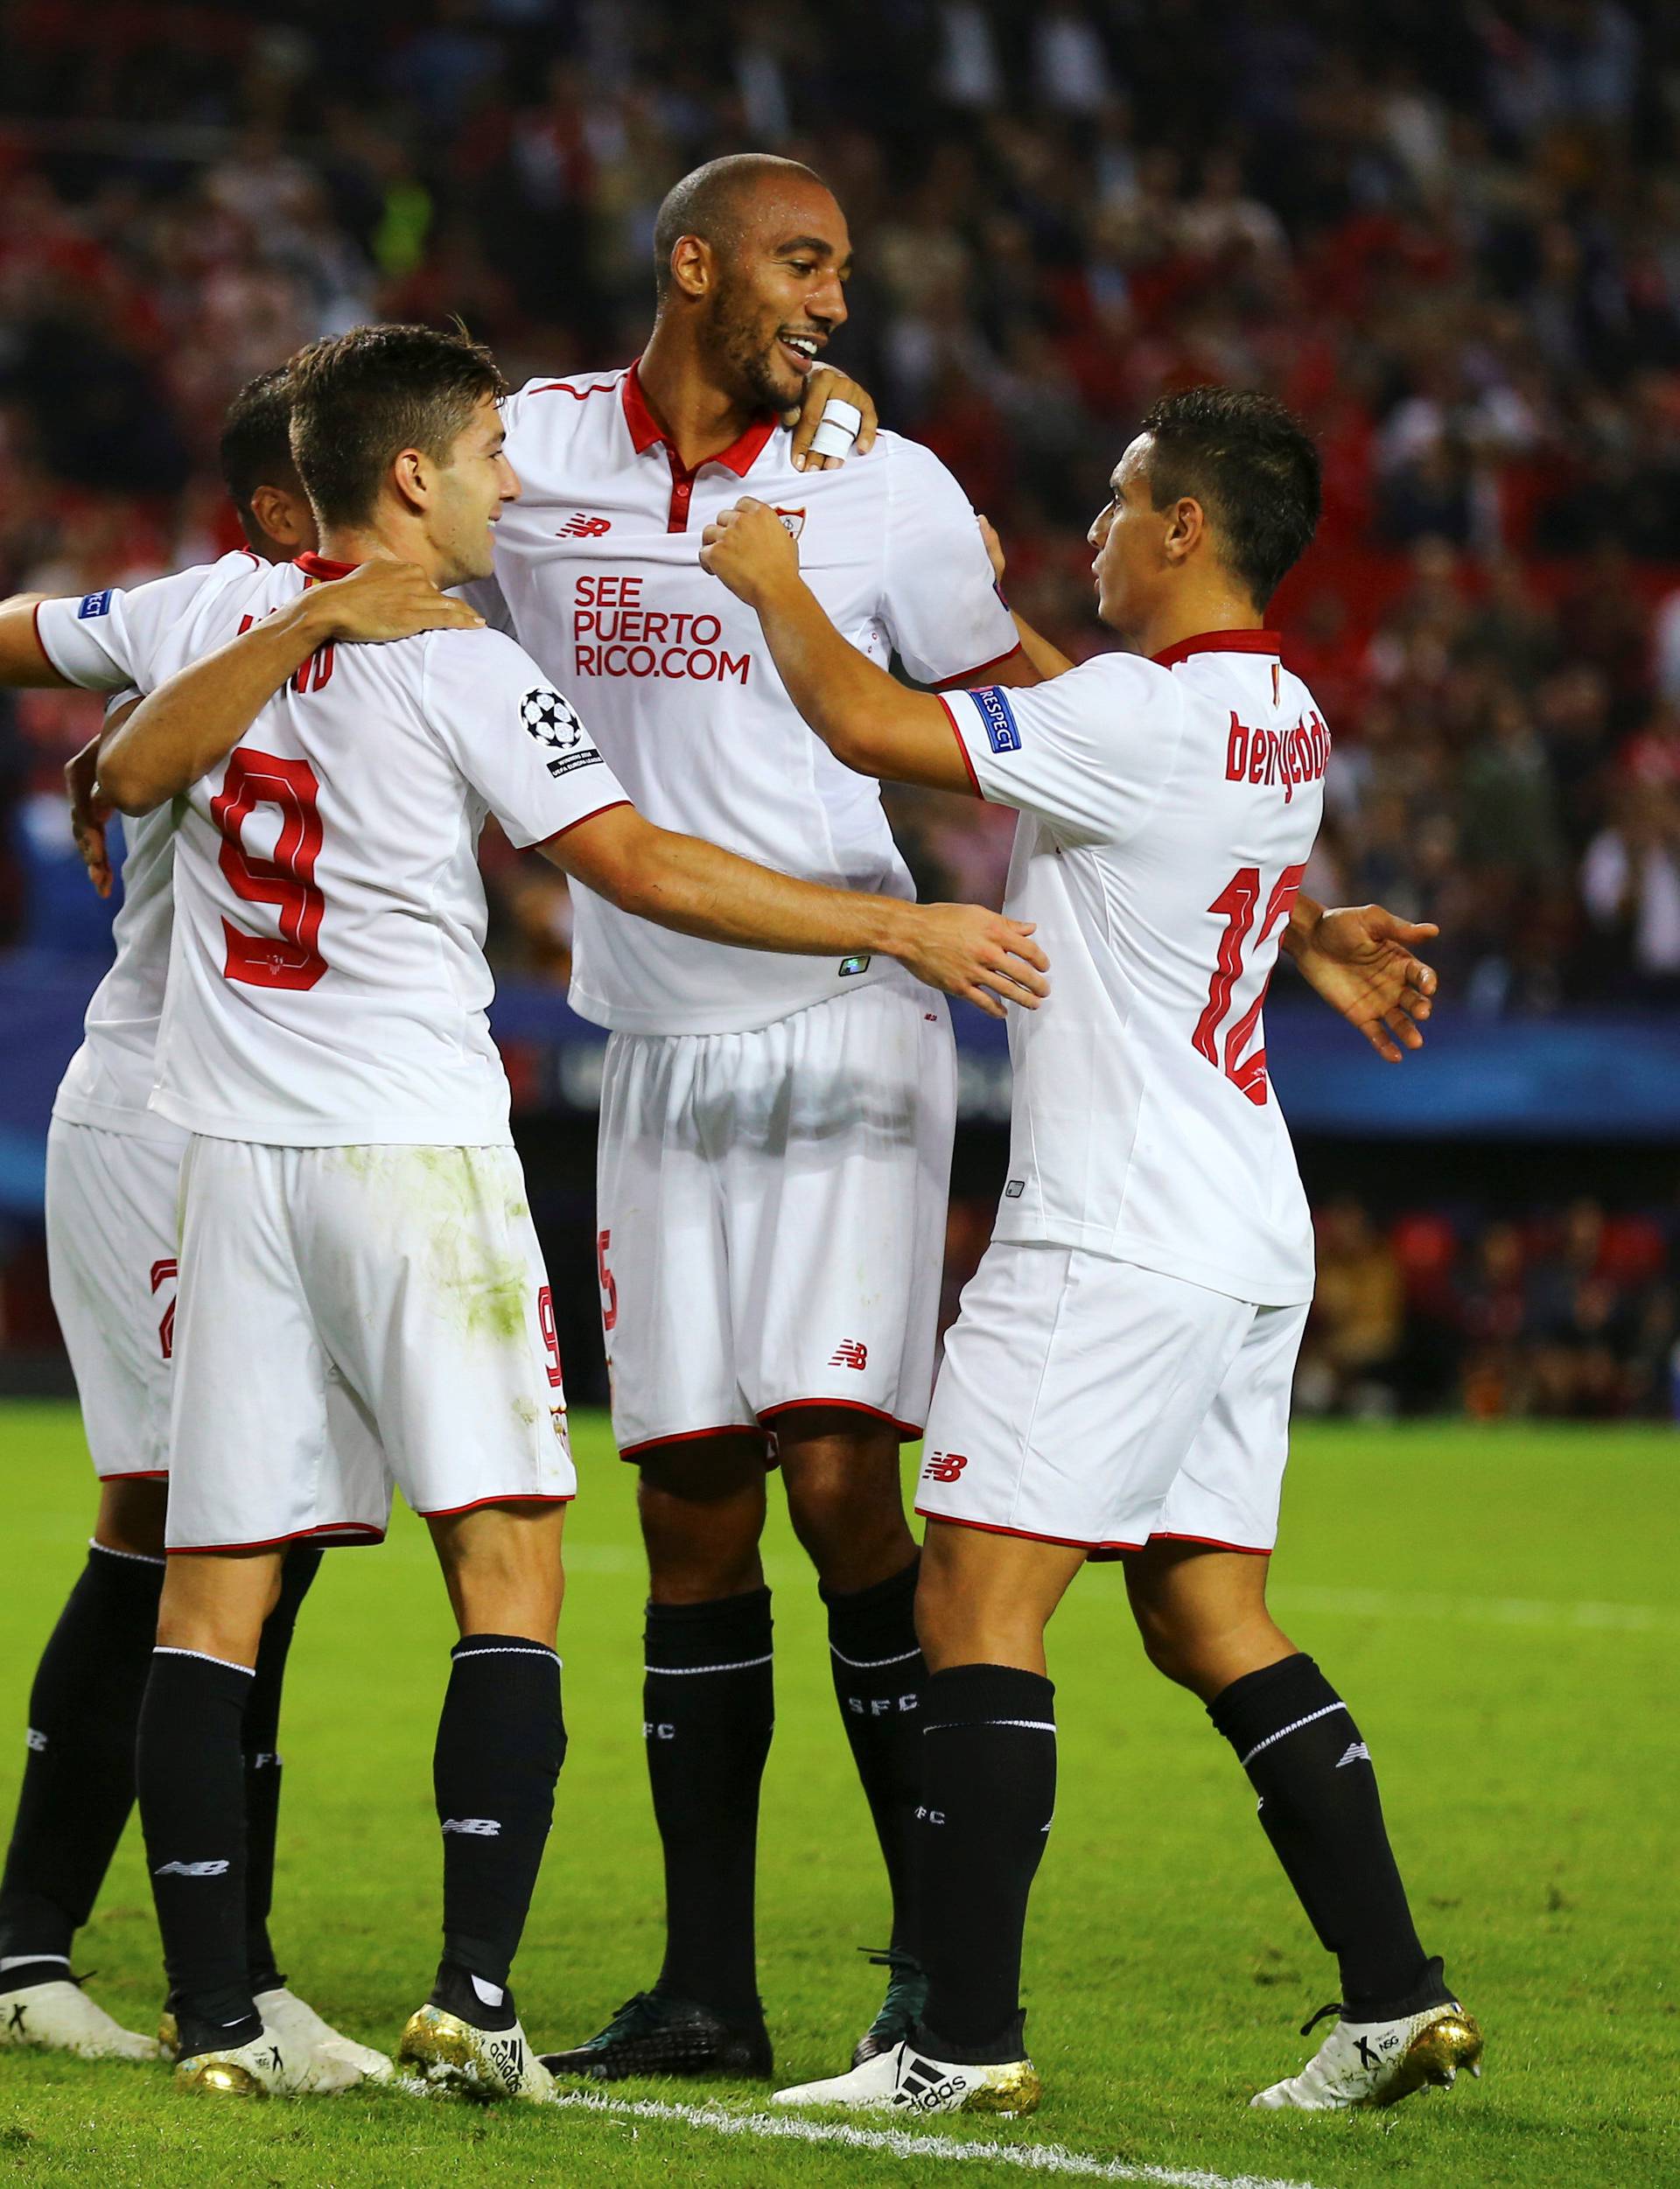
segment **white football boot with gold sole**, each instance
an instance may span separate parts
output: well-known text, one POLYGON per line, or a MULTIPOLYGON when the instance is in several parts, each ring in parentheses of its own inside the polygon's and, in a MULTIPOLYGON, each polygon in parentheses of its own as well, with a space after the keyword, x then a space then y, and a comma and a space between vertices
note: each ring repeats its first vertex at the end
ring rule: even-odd
POLYGON ((1460 2067, 1479 2077, 1484 2042, 1479 2025, 1456 2002, 1447 2002, 1393 2021, 1360 2023, 1339 2018, 1318 2052, 1299 2073, 1262 2091, 1250 2101, 1252 2107, 1269 2109, 1294 2109, 1313 2110, 1389 2106, 1426 2087, 1451 2088, 1460 2067))
POLYGON ((402 2035, 397 2064, 435 2090, 488 2101, 512 2098, 542 2102, 553 2098, 554 2079, 535 2053, 517 2020, 508 2030, 490 2032, 481 2030, 444 2009, 428 2004, 412 2015, 402 2035))
POLYGON ((932 2058, 906 2040, 841 2076, 776 2091, 773 2102, 787 2106, 826 2105, 923 2115, 963 2112, 1025 2116, 1037 2110, 1043 2089, 1032 2060, 983 2065, 943 2062, 932 2058))
POLYGON ((0 2047, 15 2046, 65 2052, 88 2060, 122 2059, 139 2061, 158 2060, 160 2047, 152 2039, 124 2028, 86 1994, 74 1980, 65 1978, 21 1987, 0 1995, 0 2047))

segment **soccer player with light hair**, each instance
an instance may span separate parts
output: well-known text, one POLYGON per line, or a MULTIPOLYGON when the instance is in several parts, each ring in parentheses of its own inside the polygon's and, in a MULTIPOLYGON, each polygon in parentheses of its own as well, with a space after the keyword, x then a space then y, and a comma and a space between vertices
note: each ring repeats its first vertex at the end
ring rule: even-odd
POLYGON ((1320 826, 1330 732, 1264 620, 1272 592, 1313 535, 1320 498, 1318 453, 1297 421, 1269 397, 1202 388, 1158 402, 1120 461, 1091 534, 1099 613, 1129 650, 1099 655, 1026 693, 987 685, 942 699, 906 691, 846 643, 800 573, 797 549, 770 508, 747 500, 707 529, 704 564, 753 610, 788 694, 836 758, 859 773, 980 796, 1020 813, 1005 904, 1045 940, 1057 977, 1045 1010, 1011 1026, 1015 1078, 1010 1167, 991 1241, 950 1333, 930 1416, 917 1508, 929 1519, 916 1612, 927 1664, 915 1861, 920 1944, 930 1986, 921 2019, 902 2044, 841 2076, 780 2092, 784 2102, 1025 2114, 1040 2102, 1018 1994, 1025 1912, 1054 1808, 1056 1735, 1044 1630, 1087 1558, 1124 1559, 1132 1612, 1152 1662, 1202 1701, 1260 1797, 1260 1822, 1341 1981, 1334 2027, 1309 2063, 1252 2102, 1315 2109, 1388 2103, 1480 2062, 1481 2036, 1419 1941, 1385 1829, 1369 1751, 1339 1692, 1270 1617, 1265 1593, 1287 1448, 1292 1377, 1314 1284, 1310 1214, 1268 1072, 1261 1005, 1281 947, 1341 966, 1381 1047, 1425 1012, 1432 980, 1410 951, 1429 934, 1376 911, 1303 911, 1299 885, 1320 826))
POLYGON ((518 496, 498 409, 505 385, 486 352, 459 336, 382 325, 316 344, 291 361, 292 450, 318 527, 321 551, 232 576, 164 632, 128 628, 129 671, 150 696, 100 747, 101 787, 125 814, 182 801, 175 859, 176 927, 151 1107, 186 1130, 166 1577, 137 1749, 141 1815, 179 2030, 178 2084, 223 2092, 312 2088, 255 2003, 238 1921, 245 1866, 236 1762, 257 1640, 290 1541, 382 1535, 395 1484, 428 1522, 458 1626, 434 1756, 444 1860, 444 1951, 432 1995, 407 2024, 400 2056, 432 2082, 486 2095, 542 2099, 551 2084, 524 2039, 508 1981, 539 1866, 565 1744, 556 1654, 562 1515, 574 1488, 555 1316, 508 1126, 508 1086, 486 1025, 485 902, 475 845, 485 815, 624 909, 730 944, 794 953, 882 954, 955 993, 1037 1003, 1043 956, 1015 922, 976 907, 919 906, 795 880, 646 821, 629 802, 573 707, 517 646, 437 589, 488 575, 493 528, 518 496), (343 644, 336 587, 382 583, 438 627, 381 647, 343 644))

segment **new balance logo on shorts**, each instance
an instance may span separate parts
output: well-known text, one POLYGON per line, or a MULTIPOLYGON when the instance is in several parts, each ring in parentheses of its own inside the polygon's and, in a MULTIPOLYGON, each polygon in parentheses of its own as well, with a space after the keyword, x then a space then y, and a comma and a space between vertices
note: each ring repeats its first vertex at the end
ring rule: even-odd
POLYGON ((170 1861, 154 1871, 153 1875, 159 1878, 171 1875, 197 1878, 219 1877, 229 1870, 229 1860, 223 1858, 194 1862, 170 1861))
POLYGON ((969 1462, 967 1455, 935 1451, 930 1457, 922 1472, 922 1479, 948 1483, 957 1481, 969 1462))
POLYGON ((611 529, 611 521, 606 519, 580 512, 576 514, 560 528, 556 536, 563 538, 594 538, 603 535, 611 529))
POLYGON ((453 1834, 489 1837, 500 1836, 501 1828, 499 1821, 485 1818, 445 1819, 441 1827, 443 1835, 453 1834))
POLYGON ((867 1367, 867 1346, 864 1342, 854 1340, 844 1340, 837 1346, 830 1361, 830 1366, 844 1367, 861 1371, 867 1367))

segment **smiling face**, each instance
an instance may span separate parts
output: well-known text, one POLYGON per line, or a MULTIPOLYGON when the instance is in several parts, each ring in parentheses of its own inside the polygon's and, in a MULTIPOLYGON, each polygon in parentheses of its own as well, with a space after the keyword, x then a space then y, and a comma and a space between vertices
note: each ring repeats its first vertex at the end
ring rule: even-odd
POLYGON ((693 239, 696 251, 705 254, 709 281, 701 332, 708 360, 720 389, 747 409, 784 410, 798 404, 804 380, 831 335, 848 316, 844 290, 851 266, 851 246, 845 220, 832 195, 819 184, 795 175, 766 180, 743 190, 738 225, 726 241, 713 245, 693 239))
POLYGON ((427 541, 443 570, 437 581, 445 586, 490 576, 493 569, 493 529, 504 505, 518 498, 520 483, 505 453, 505 426, 495 397, 486 395, 477 405, 469 422, 451 445, 446 461, 431 468, 425 523, 427 541))

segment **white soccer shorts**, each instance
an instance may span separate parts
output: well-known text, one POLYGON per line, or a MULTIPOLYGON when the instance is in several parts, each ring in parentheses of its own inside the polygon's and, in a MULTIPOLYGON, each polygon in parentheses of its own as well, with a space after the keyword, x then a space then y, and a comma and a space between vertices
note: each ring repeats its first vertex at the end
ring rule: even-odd
POLYGON ((48 1132, 46 1217, 51 1296, 74 1374, 89 1451, 98 1477, 167 1477, 170 1463, 169 1434, 177 1265, 176 1226, 179 1171, 187 1136, 183 1132, 146 1137, 54 1118, 48 1132))
POLYGON ((304 1536, 376 1541, 386 1530, 394 1483, 417 1512, 437 1516, 502 1500, 565 1501, 575 1492, 552 1302, 516 1154, 509 1146, 290 1148, 192 1136, 182 1166, 182 1222, 167 1548, 178 1551, 265 1546, 304 1536))
POLYGON ((956 1101, 956 1054, 945 999, 907 978, 881 982, 747 1033, 656 1036, 615 1033, 606 1053, 598 1157, 598 1267, 617 1443, 631 1461, 667 1443, 773 1428, 791 1409, 816 1402, 881 1418, 907 1438, 920 1432, 931 1388, 956 1101))
POLYGON ((1112 1554, 1159 1537, 1263 1554, 1273 1549, 1285 1461, 1293 1370, 1309 1311, 1306 1305, 1256 1306, 1138 1265, 1048 1242, 993 1241, 962 1296, 959 1319, 950 1331, 928 1423, 915 1509, 930 1518, 1112 1554))

